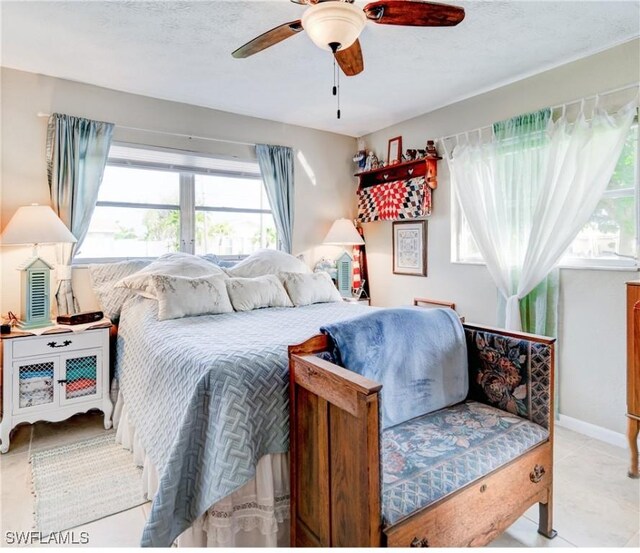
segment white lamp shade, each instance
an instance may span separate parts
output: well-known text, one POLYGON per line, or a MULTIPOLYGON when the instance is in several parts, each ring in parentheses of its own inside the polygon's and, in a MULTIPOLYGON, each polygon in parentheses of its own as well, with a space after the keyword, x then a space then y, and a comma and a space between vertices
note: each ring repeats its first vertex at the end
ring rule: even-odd
POLYGON ((330 44, 335 43, 339 45, 341 50, 345 50, 351 46, 359 36, 365 26, 367 19, 363 10, 349 3, 341 2, 323 2, 308 7, 302 17, 302 26, 314 43, 319 47, 326 50, 331 50, 330 44))
POLYGON ((364 245, 364 241, 356 229, 352 221, 346 218, 342 218, 335 221, 327 234, 323 243, 327 245, 364 245))
POLYGON ((3 231, 1 241, 3 245, 66 243, 75 243, 77 240, 55 213, 50 206, 34 205, 20 207, 15 213, 3 231))

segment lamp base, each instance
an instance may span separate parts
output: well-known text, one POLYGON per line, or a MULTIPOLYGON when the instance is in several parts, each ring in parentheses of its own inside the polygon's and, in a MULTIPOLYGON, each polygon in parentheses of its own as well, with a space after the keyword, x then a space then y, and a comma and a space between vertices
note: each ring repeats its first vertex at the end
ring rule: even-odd
POLYGON ((30 323, 25 321, 19 320, 16 326, 18 330, 26 331, 36 329, 43 328, 51 326, 55 326, 55 324, 52 320, 30 323))

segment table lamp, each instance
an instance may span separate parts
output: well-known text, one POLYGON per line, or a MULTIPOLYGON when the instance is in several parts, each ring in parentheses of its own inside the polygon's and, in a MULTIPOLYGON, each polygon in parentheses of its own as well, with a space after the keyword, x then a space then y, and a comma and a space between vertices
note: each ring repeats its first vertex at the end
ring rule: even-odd
MULTIPOLYGON (((354 223, 350 219, 342 218, 335 221, 324 239, 323 244, 327 245, 354 246, 359 246, 364 245, 364 241, 355 227, 354 223)), ((338 289, 343 297, 350 297, 352 293, 351 291, 352 277, 352 257, 346 250, 336 259, 337 273, 338 289)))
POLYGON ((53 325, 50 316, 50 273, 53 267, 39 256, 37 247, 41 244, 64 243, 76 243, 76 239, 54 212, 50 206, 31 204, 33 205, 20 207, 13 216, 3 231, 1 238, 2 245, 33 245, 33 256, 17 268, 21 273, 21 304, 20 317, 18 325, 19 329, 28 330, 53 325))

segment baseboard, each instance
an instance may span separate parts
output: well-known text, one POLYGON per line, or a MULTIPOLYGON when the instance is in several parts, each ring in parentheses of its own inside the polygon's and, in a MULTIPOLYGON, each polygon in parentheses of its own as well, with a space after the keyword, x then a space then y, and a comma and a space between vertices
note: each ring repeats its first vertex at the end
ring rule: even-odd
POLYGON ((556 425, 582 434, 587 436, 621 448, 627 448, 628 444, 625 435, 578 419, 560 414, 556 421, 556 425))

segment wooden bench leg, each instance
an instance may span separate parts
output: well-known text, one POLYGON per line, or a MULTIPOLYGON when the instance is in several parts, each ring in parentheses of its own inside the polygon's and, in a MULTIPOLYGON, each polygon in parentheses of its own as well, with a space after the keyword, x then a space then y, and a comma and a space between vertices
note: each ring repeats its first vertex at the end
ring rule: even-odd
POLYGON ((539 520, 538 533, 549 539, 553 539, 557 536, 557 532, 553 528, 553 495, 552 490, 549 490, 548 499, 547 503, 539 503, 539 520))
POLYGON ((628 474, 630 478, 640 478, 638 464, 639 460, 638 455, 638 445, 637 441, 640 428, 640 421, 634 418, 628 417, 628 430, 627 434, 631 456, 630 461, 630 468, 628 474))

